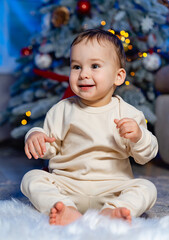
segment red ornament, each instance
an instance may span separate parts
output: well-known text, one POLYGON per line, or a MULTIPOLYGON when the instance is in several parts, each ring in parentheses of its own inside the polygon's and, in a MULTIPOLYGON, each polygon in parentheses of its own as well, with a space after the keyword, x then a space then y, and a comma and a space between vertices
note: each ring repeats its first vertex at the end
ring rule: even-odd
POLYGON ((91 5, 90 1, 86 0, 79 0, 77 4, 77 12, 81 14, 89 14, 90 13, 91 5))
POLYGON ((32 48, 30 47, 25 47, 21 49, 21 55, 24 56, 28 56, 32 54, 32 48))

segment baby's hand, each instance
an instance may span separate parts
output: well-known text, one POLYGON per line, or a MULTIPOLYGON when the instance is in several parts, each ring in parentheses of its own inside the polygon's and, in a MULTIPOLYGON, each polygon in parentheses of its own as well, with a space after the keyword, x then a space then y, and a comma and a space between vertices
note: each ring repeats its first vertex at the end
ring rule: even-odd
POLYGON ((142 133, 140 128, 135 120, 130 118, 124 118, 120 120, 116 119, 114 121, 116 125, 116 126, 119 130, 119 132, 120 136, 130 140, 135 143, 136 143, 141 139, 142 133))
POLYGON ((31 133, 27 139, 25 145, 25 153, 30 160, 32 157, 33 156, 36 160, 40 156, 41 157, 43 157, 45 152, 46 152, 46 144, 44 143, 48 142, 51 143, 55 141, 56 139, 53 137, 49 137, 44 133, 36 131, 32 133, 31 133), (38 157, 38 153, 39 155, 38 157))

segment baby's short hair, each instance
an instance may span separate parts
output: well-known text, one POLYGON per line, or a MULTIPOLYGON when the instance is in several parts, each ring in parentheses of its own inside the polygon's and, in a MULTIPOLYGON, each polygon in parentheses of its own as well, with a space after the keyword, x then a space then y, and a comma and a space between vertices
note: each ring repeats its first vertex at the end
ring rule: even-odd
POLYGON ((120 68, 125 68, 126 58, 125 53, 121 40, 115 35, 108 31, 107 31, 100 29, 89 29, 79 34, 74 40, 71 45, 71 47, 79 43, 85 39, 88 41, 90 40, 97 39, 97 40, 99 43, 103 40, 107 41, 113 44, 115 48, 116 54, 117 52, 117 57, 119 61, 120 68))

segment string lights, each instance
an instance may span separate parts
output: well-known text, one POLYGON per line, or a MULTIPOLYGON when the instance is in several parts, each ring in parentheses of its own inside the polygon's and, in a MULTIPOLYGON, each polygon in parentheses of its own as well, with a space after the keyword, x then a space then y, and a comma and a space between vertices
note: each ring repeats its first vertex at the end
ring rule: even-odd
POLYGON ((21 122, 22 125, 26 125, 27 124, 27 120, 25 119, 24 118, 21 122))
POLYGON ((26 114, 27 117, 30 117, 31 115, 31 111, 27 111, 26 114))
POLYGON ((102 20, 101 23, 102 26, 105 26, 106 25, 106 21, 102 20))
MULTIPOLYGON (((25 125, 29 122, 25 119, 22 119, 21 122, 22 125, 25 125)), ((28 116, 28 119, 31 115, 31 111, 27 111, 25 114, 27 118, 28 116)))
POLYGON ((127 86, 131 85, 130 84, 130 83, 127 79, 125 82, 126 87, 127 86))
MULTIPOLYGON (((117 34, 116 35, 115 30, 111 29, 107 30, 112 33, 113 34, 114 34, 122 41, 123 45, 125 51, 131 50, 133 49, 133 45, 131 44, 131 40, 129 38, 129 33, 124 30, 121 30, 119 34, 117 34)), ((138 55, 140 58, 145 57, 143 58, 147 57, 147 53, 145 52, 141 53, 140 51, 138 54, 138 55)), ((101 24, 104 25, 104 22, 106 21, 102 21, 101 24)), ((131 61, 128 57, 127 60, 129 62, 131 61)), ((159 52, 160 52, 160 49, 156 50, 159 52)))
POLYGON ((135 76, 135 72, 130 72, 130 74, 133 78, 135 76))

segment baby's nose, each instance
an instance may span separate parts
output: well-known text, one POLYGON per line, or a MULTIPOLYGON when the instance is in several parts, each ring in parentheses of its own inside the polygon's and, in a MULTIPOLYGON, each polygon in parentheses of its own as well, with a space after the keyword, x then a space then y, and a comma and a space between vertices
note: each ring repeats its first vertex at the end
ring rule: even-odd
POLYGON ((82 69, 80 73, 80 78, 83 79, 90 78, 90 71, 86 69, 82 69))

